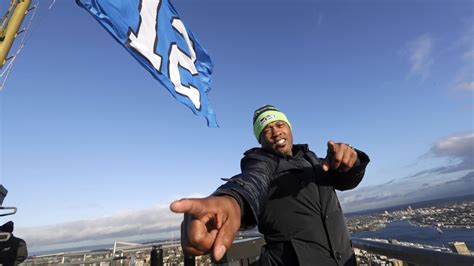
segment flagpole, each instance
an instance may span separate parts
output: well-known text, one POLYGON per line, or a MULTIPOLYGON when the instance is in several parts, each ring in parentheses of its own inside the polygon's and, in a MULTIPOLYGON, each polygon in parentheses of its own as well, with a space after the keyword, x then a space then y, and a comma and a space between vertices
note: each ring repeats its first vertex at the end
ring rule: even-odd
MULTIPOLYGON (((18 31, 28 11, 29 6, 32 0, 19 0, 9 20, 5 30, 1 29, 0 34, 0 69, 6 63, 6 59, 9 51, 14 41, 17 36, 18 31)), ((11 5, 14 5, 14 1, 12 1, 11 5)))

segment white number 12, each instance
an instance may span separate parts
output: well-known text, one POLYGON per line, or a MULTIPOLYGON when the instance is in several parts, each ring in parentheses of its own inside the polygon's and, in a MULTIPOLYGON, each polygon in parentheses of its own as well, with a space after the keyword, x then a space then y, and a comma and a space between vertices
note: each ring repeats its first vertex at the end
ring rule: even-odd
MULTIPOLYGON (((137 33, 130 31, 129 36, 129 45, 133 48, 149 61, 158 72, 161 73, 162 61, 162 57, 155 52, 158 41, 157 30, 158 27, 157 22, 158 13, 161 6, 161 0, 141 0, 140 7, 140 24, 137 33)), ((171 23, 173 28, 181 35, 187 44, 190 55, 188 55, 180 49, 176 43, 170 43, 169 55, 168 72, 169 78, 173 84, 176 92, 190 99, 197 110, 199 110, 201 106, 199 90, 191 84, 187 85, 182 84, 181 77, 179 73, 179 65, 195 76, 198 72, 195 66, 196 56, 192 42, 189 37, 183 23, 177 18, 173 18, 171 23)))

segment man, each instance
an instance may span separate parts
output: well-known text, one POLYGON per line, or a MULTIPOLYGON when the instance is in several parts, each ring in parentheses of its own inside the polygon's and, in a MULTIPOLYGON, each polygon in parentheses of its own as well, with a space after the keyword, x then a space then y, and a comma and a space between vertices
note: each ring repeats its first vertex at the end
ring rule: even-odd
POLYGON ((320 159, 305 145, 293 145, 291 125, 286 115, 273 106, 267 105, 256 110, 253 117, 254 133, 261 146, 247 151, 241 162, 242 173, 233 177, 225 184, 218 188, 212 196, 201 199, 183 199, 172 203, 170 207, 174 212, 191 214, 193 218, 183 224, 182 237, 183 250, 188 254, 201 255, 211 251, 216 260, 220 260, 231 245, 237 231, 255 225, 264 236, 266 244, 263 248, 260 260, 261 265, 355 265, 355 260, 341 208, 334 189, 343 190, 352 189, 360 183, 369 160, 368 156, 346 144, 329 141, 326 159, 320 159))
POLYGON ((0 265, 7 266, 15 266, 19 264, 24 261, 27 257, 27 250, 26 243, 23 239, 13 236, 14 222, 10 221, 0 226, 0 233, 1 237, 0 242, 0 265))

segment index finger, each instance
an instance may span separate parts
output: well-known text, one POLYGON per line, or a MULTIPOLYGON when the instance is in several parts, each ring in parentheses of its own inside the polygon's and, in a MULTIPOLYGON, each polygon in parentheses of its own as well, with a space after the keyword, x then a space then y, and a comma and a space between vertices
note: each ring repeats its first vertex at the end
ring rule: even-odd
POLYGON ((197 217, 201 216, 204 212, 205 211, 205 207, 201 200, 199 199, 181 199, 179 200, 174 202, 170 204, 170 210, 176 213, 189 213, 197 217))
POLYGON ((327 142, 328 152, 329 153, 335 154, 337 151, 337 146, 335 142, 331 140, 330 140, 327 142))

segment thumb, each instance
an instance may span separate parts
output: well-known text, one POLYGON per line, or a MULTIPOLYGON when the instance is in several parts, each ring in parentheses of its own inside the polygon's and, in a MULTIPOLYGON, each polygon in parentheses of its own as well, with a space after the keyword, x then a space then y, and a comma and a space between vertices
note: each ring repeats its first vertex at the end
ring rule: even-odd
POLYGON ((325 158, 322 162, 322 169, 326 172, 330 170, 330 165, 325 158))
POLYGON ((176 201, 175 201, 170 204, 170 210, 176 213, 189 213, 197 217, 201 216, 200 214, 204 213, 206 208, 204 203, 199 199, 181 199, 176 201))
POLYGON ((232 229, 232 228, 229 223, 227 223, 223 225, 223 227, 219 231, 216 238, 213 249, 213 254, 214 258, 218 261, 222 259, 226 252, 231 247, 236 231, 232 229))

